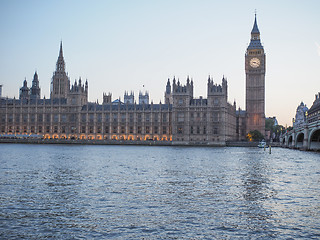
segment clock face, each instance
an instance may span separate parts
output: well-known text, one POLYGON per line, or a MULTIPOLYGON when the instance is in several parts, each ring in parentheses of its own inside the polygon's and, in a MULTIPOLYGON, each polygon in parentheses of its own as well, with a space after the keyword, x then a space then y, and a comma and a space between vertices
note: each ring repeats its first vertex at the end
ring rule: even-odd
POLYGON ((250 66, 254 68, 256 68, 260 66, 260 60, 257 58, 252 58, 250 61, 250 66))

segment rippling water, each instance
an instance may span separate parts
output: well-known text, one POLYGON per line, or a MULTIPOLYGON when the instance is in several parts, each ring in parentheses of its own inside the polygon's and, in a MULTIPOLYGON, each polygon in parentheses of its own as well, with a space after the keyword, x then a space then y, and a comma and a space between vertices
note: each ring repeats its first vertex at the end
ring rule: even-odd
POLYGON ((120 146, 85 146, 0 144, 0 239, 193 239, 320 239, 320 154, 277 148, 272 148, 272 154, 257 148, 207 148, 120 146))

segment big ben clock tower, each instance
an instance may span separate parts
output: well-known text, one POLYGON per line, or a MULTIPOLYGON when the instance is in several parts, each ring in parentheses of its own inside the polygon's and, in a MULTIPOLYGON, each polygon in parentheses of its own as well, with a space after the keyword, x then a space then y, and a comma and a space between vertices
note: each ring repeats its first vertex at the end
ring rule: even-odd
POLYGON ((247 133, 251 131, 256 130, 260 131, 265 136, 265 78, 266 60, 263 46, 261 45, 260 38, 260 34, 257 23, 256 14, 255 19, 252 31, 251 32, 251 40, 246 52, 245 57, 246 86, 246 112, 247 116, 246 127, 246 131, 247 133))

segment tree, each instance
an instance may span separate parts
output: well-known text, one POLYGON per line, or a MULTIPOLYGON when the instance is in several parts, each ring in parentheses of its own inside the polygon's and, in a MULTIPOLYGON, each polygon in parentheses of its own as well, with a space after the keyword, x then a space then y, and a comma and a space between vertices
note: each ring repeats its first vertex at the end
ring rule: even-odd
POLYGON ((247 135, 247 139, 250 141, 262 141, 260 140, 264 139, 264 138, 263 134, 260 131, 256 130, 252 130, 254 131, 250 131, 247 135))

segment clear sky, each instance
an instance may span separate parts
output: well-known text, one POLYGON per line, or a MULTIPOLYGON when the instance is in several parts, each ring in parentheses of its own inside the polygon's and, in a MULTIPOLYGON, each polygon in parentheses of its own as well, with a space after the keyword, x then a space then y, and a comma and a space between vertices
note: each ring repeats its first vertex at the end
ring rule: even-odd
POLYGON ((297 1, 293 0, 246 1, 194 0, 163 0, 159 1, 145 0, 81 1, 77 0, 59 1, 34 1, 0 0, 0 26, 1 30, 0 45, 0 84, 3 84, 3 96, 18 97, 20 88, 25 77, 30 87, 35 69, 38 72, 42 96, 50 97, 50 83, 58 55, 60 42, 62 39, 67 71, 72 84, 77 78, 88 79, 89 85, 89 100, 102 102, 103 92, 112 92, 114 98, 123 97, 124 91, 134 91, 137 100, 139 90, 148 90, 154 103, 162 102, 167 79, 175 76, 184 84, 188 75, 194 80, 194 95, 206 97, 208 75, 212 76, 217 83, 221 83, 223 75, 228 79, 229 102, 236 100, 237 106, 245 110, 245 72, 244 63, 245 52, 250 40, 250 34, 254 21, 254 13, 257 8, 257 19, 263 45, 265 49, 267 65, 266 82, 266 116, 276 116, 280 124, 290 126, 298 104, 303 100, 309 108, 313 103, 315 94, 320 91, 320 1, 316 0, 297 1))

